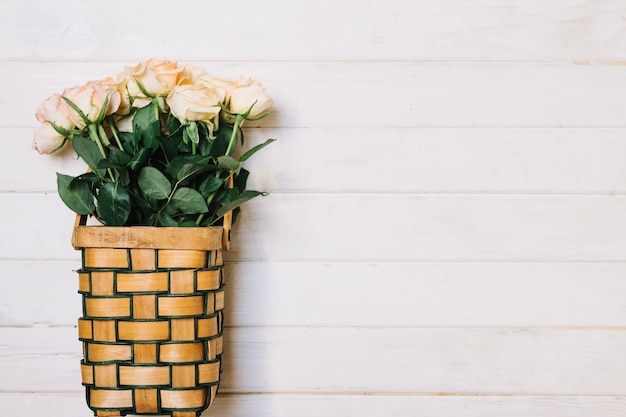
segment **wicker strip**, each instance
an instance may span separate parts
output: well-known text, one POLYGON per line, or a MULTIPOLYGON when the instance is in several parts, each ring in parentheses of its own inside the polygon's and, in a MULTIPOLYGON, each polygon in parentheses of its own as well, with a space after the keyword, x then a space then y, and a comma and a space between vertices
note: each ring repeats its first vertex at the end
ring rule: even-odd
POLYGON ((163 292, 167 292, 169 287, 169 276, 167 272, 154 272, 152 273, 131 273, 117 274, 116 287, 117 292, 120 293, 163 292))
POLYGON ((83 314, 78 323, 79 339, 83 342, 84 358, 81 364, 82 383, 86 387, 87 403, 96 416, 119 416, 129 414, 171 415, 175 417, 194 417, 210 406, 217 392, 221 369, 223 312, 222 252, 225 242, 222 238, 222 228, 175 229, 163 228, 120 228, 76 226, 73 244, 83 251, 83 268, 78 272, 79 288, 83 301, 83 314), (168 240, 175 238, 177 242, 167 241, 159 248, 160 230, 168 240), (191 237, 184 237, 187 230, 191 230, 191 237))

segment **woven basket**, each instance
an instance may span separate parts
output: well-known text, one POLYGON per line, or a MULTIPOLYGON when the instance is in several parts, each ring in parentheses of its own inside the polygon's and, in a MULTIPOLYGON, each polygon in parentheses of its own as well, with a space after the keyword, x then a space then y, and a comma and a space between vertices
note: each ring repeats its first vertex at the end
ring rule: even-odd
POLYGON ((210 406, 218 390, 221 368, 224 293, 222 275, 222 251, 229 247, 230 214, 225 217, 224 227, 183 228, 86 226, 84 217, 77 218, 72 239, 73 247, 82 251, 82 268, 79 272, 79 291, 82 295, 83 314, 78 323, 79 338, 83 345, 83 359, 81 363, 82 382, 86 389, 87 403, 96 416, 119 416, 129 414, 170 415, 174 417, 195 417, 210 406))

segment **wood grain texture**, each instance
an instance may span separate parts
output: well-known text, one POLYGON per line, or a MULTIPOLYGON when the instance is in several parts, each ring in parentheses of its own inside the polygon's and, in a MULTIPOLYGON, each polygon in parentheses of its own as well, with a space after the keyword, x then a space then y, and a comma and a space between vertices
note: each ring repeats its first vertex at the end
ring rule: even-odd
MULTIPOLYGON (((366 395, 304 395, 290 394, 278 395, 246 394, 242 395, 226 394, 220 392, 210 410, 202 415, 215 415, 226 417, 254 416, 259 417, 317 417, 321 415, 355 417, 369 414, 384 415, 391 413, 398 417, 414 417, 417 411, 421 417, 457 416, 462 417, 506 417, 550 416, 585 417, 592 415, 600 415, 604 417, 622 417, 626 411, 626 398, 618 396, 481 396, 422 396, 366 395)), ((84 393, 0 393, 0 404, 7 413, 14 417, 49 416, 76 416, 87 415, 84 393)))
POLYGON ((80 347, 75 326, 80 310, 77 273, 80 255, 69 246, 73 216, 57 198, 54 172, 80 174, 85 166, 69 152, 54 157, 40 156, 30 149, 35 108, 48 96, 70 86, 111 75, 150 56, 194 63, 222 77, 248 76, 261 80, 276 103, 276 115, 247 127, 248 146, 272 136, 280 140, 250 160, 251 187, 272 193, 247 205, 236 226, 226 268, 226 354, 222 388, 210 416, 303 416, 616 417, 626 415, 626 282, 626 170, 626 70, 623 47, 626 36, 626 6, 622 0, 473 0, 351 0, 344 2, 321 0, 221 3, 187 1, 188 14, 164 0, 110 1, 105 5, 75 0, 5 0, 0 5, 0 72, 7 81, 0 102, 0 269, 4 284, 0 293, 0 409, 13 416, 88 414, 80 381, 80 347))
MULTIPOLYGON (((626 130, 620 128, 574 129, 444 128, 386 129, 355 128, 257 129, 251 128, 246 131, 246 149, 269 138, 278 138, 276 142, 248 161, 245 166, 252 172, 249 181, 250 188, 272 192, 361 193, 482 193, 553 194, 623 194, 626 190, 626 130)), ((56 192, 56 172, 77 175, 84 171, 86 165, 68 149, 60 154, 42 156, 28 149, 32 140, 33 128, 7 128, 0 131, 0 157, 3 162, 3 173, 0 177, 0 191, 56 192)))
POLYGON ((465 327, 487 326, 516 327, 624 327, 626 286, 623 282, 626 264, 593 263, 589 264, 477 263, 266 263, 246 262, 226 265, 227 298, 226 324, 233 326, 350 326, 373 327, 420 326, 465 327))
MULTIPOLYGON (((268 87, 267 93, 275 100, 275 114, 260 122, 248 124, 276 127, 369 128, 448 127, 624 127, 623 115, 626 110, 626 72, 623 66, 605 65, 577 65, 570 62, 521 63, 503 62, 464 62, 455 64, 436 62, 234 62, 205 60, 193 62, 217 76, 236 78, 243 75, 259 79, 268 87)), ((33 127, 37 124, 33 116, 37 106, 49 96, 70 86, 116 74, 132 62, 81 62, 65 63, 1 62, 4 76, 13 81, 5 86, 5 95, 17 99, 0 101, 0 128, 33 127)))
MULTIPOLYGON (((225 340, 221 393, 374 393, 542 395, 625 395, 626 385, 623 375, 626 370, 626 336, 623 331, 610 329, 578 329, 438 328, 356 328, 352 327, 322 328, 281 327, 277 328, 231 328, 225 340)), ((74 328, 0 328, 0 367, 13 378, 0 380, 0 391, 50 391, 73 391, 80 387, 80 347, 74 328)))
POLYGON ((128 227, 83 226, 75 226, 72 242, 75 249, 90 248, 115 248, 152 249, 180 249, 200 251, 205 251, 221 249, 223 228, 219 227, 188 228, 168 227, 155 228, 146 226, 128 227))
POLYGON ((606 261, 624 260, 626 201, 619 196, 590 197, 586 196, 486 196, 448 195, 444 196, 308 195, 275 195, 251 203, 249 209, 242 214, 242 220, 232 240, 254 242, 254 234, 271 229, 271 234, 264 233, 255 244, 235 245, 231 253, 233 260, 313 260, 370 261, 606 261))
MULTIPOLYGON (((520 60, 623 59, 623 44, 626 40, 623 18, 626 14, 624 4, 618 0, 555 0, 548 2, 516 0, 479 0, 469 4, 461 0, 426 1, 386 0, 337 2, 307 0, 298 2, 276 1, 261 6, 250 0, 239 1, 236 14, 231 4, 214 4, 204 13, 182 13, 177 21, 172 21, 173 5, 164 1, 132 1, 110 0, 106 8, 89 3, 72 0, 58 1, 53 5, 43 0, 30 0, 27 4, 16 0, 5 0, 0 9, 1 59, 70 60, 91 60, 104 61, 161 56, 167 53, 175 58, 194 58, 201 54, 208 59, 251 60, 324 60, 505 59, 520 60), (156 42, 154 28, 173 28, 177 30, 170 30, 156 42), (137 16, 150 23, 149 27, 137 27, 137 16)), ((188 10, 205 10, 205 3, 196 0, 185 3, 188 10)))

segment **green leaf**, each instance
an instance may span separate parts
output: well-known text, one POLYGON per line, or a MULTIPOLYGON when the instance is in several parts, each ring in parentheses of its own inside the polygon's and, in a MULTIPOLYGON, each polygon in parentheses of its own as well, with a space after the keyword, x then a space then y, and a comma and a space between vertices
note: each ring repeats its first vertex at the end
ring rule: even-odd
POLYGON ((205 198, 209 196, 212 193, 216 191, 224 184, 224 180, 218 177, 209 176, 199 185, 198 190, 205 198))
POLYGON ((170 134, 169 139, 181 139, 182 137, 182 126, 180 122, 177 118, 170 114, 167 119, 166 124, 167 129, 170 134))
POLYGON ((159 141, 160 147, 166 162, 167 161, 171 161, 178 156, 179 152, 174 140, 170 137, 166 138, 161 138, 159 141))
POLYGON ((155 201, 146 197, 140 190, 135 190, 127 188, 131 198, 132 211, 127 222, 130 224, 135 224, 150 225, 154 224, 154 219, 156 216, 157 207, 155 201))
POLYGON ((211 147, 209 151, 209 155, 217 157, 226 153, 232 132, 232 127, 225 124, 221 125, 219 129, 216 133, 215 131, 216 137, 212 143, 211 147))
POLYGON ((177 178, 178 172, 182 169, 185 164, 189 163, 190 155, 180 155, 171 160, 168 164, 166 168, 166 172, 169 176, 173 178, 177 178))
POLYGON ((261 195, 266 195, 269 193, 250 190, 244 191, 234 200, 224 204, 222 207, 218 209, 216 213, 218 218, 224 216, 228 212, 237 208, 243 204, 251 199, 261 195))
POLYGON ((182 187, 176 191, 172 197, 172 202, 179 211, 185 214, 196 214, 208 212, 207 204, 201 194, 197 191, 186 187, 182 187))
POLYGON ((232 201, 233 201, 239 197, 240 193, 238 189, 234 188, 229 188, 222 190, 222 192, 218 197, 217 201, 221 202, 222 206, 223 205, 232 201))
POLYGON ((160 133, 160 122, 158 118, 154 103, 150 103, 137 111, 133 119, 133 133, 137 130, 147 133, 149 132, 154 133, 160 133))
POLYGON ((246 188, 247 181, 249 176, 249 171, 245 170, 247 169, 241 168, 243 169, 240 169, 238 174, 234 177, 234 187, 238 189, 242 193, 246 188))
POLYGON ((173 159, 168 165, 166 171, 170 176, 179 180, 198 173, 209 170, 214 170, 216 166, 214 158, 206 156, 196 155, 180 155, 173 159))
POLYGON ((107 225, 114 226, 121 226, 125 224, 131 212, 131 201, 128 192, 123 188, 116 184, 107 182, 102 187, 99 192, 97 200, 98 204, 98 213, 103 222, 107 225))
POLYGON ((133 132, 137 141, 142 143, 144 147, 155 149, 158 147, 158 138, 160 134, 160 121, 158 117, 158 109, 153 102, 137 111, 133 119, 133 132))
POLYGON ((162 226, 167 227, 176 227, 179 225, 178 224, 170 215, 163 212, 160 212, 157 219, 158 223, 162 226))
POLYGON ((243 154, 239 159, 240 162, 243 162, 250 158, 252 155, 266 146, 275 141, 275 139, 268 139, 263 143, 255 146, 243 154))
POLYGON ((214 167, 209 165, 194 163, 186 163, 178 172, 176 176, 177 180, 181 182, 187 181, 200 174, 204 172, 210 171, 214 169, 214 167))
POLYGON ((218 168, 223 169, 236 170, 239 166, 239 161, 232 157, 227 155, 222 155, 217 158, 218 162, 218 168))
POLYGON ((143 148, 133 155, 128 163, 128 167, 132 170, 136 170, 146 164, 151 154, 151 149, 147 148, 143 148))
POLYGON ((166 204, 161 211, 169 215, 170 216, 174 216, 180 213, 178 211, 174 204, 166 204))
POLYGON ((60 197, 67 207, 78 214, 84 215, 93 214, 95 208, 94 195, 91 193, 89 183, 84 181, 73 181, 74 177, 67 175, 57 173, 57 186, 60 197))
POLYGON ((118 151, 113 153, 107 158, 103 158, 98 164, 98 168, 102 169, 111 168, 117 169, 119 170, 124 168, 131 160, 131 156, 122 151, 118 151))
MULTIPOLYGON (((78 181, 87 183, 89 185, 90 189, 94 190, 100 186, 102 182, 101 178, 98 177, 96 173, 92 172, 86 172, 74 178, 72 182, 73 184, 78 182, 78 181)), ((92 193, 95 197, 95 193, 92 191, 92 193)))
POLYGON ((198 227, 198 225, 196 221, 197 216, 192 216, 190 215, 180 220, 179 227, 198 227))
POLYGON ((72 141, 72 146, 81 159, 82 158, 89 167, 100 175, 101 177, 104 176, 106 171, 98 167, 100 161, 104 158, 97 144, 90 139, 80 136, 76 136, 72 141))
POLYGON ((155 167, 147 166, 141 170, 138 180, 138 184, 141 190, 148 196, 155 199, 160 200, 168 198, 172 190, 170 182, 165 175, 156 168, 155 167))
POLYGON ((130 132, 118 132, 118 135, 122 144, 124 148, 123 150, 128 153, 132 155, 137 149, 137 144, 135 141, 134 134, 130 132))

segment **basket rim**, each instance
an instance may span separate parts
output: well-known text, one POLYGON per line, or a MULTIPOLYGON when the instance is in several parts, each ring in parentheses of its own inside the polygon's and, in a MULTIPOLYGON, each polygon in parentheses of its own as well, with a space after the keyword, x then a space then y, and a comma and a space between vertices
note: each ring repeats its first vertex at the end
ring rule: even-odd
POLYGON ((77 250, 88 248, 151 249, 206 250, 204 251, 227 249, 227 243, 229 239, 228 232, 223 226, 191 227, 126 226, 107 226, 75 225, 72 236, 72 246, 77 250))

